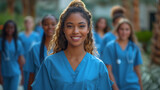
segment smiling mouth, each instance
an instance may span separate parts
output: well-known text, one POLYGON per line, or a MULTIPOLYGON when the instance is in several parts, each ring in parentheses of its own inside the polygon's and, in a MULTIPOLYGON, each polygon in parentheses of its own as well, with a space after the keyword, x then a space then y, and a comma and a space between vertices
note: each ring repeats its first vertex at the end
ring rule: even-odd
POLYGON ((79 41, 81 37, 82 36, 74 36, 70 38, 74 41, 79 41))

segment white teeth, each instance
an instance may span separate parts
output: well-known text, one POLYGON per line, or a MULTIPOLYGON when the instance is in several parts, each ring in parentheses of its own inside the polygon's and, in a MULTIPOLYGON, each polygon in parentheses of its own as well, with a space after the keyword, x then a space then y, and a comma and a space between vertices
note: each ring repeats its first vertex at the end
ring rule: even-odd
POLYGON ((74 39, 80 39, 80 37, 71 37, 74 39))

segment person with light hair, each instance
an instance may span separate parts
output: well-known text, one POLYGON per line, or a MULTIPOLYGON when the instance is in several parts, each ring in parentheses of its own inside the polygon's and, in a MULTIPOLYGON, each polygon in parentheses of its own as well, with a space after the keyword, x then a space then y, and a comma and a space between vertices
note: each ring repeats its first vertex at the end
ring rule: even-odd
POLYGON ((125 19, 121 19, 117 25, 115 29, 115 30, 117 33, 119 38, 110 42, 105 46, 104 50, 104 54, 102 58, 102 59, 106 65, 107 69, 108 68, 110 79, 114 82, 113 87, 114 90, 143 90, 141 78, 140 69, 140 65, 142 64, 142 60, 141 53, 139 48, 136 44, 137 41, 136 40, 133 29, 132 25, 129 20, 125 19))

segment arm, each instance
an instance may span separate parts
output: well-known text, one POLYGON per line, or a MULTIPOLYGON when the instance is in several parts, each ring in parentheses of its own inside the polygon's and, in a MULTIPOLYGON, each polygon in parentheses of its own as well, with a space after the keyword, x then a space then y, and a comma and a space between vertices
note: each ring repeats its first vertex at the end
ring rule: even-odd
POLYGON ((108 70, 110 79, 114 82, 113 87, 112 85, 113 90, 119 90, 114 77, 112 71, 112 66, 110 65, 106 65, 106 66, 108 70))
POLYGON ((20 68, 22 76, 21 85, 22 85, 24 81, 24 78, 23 75, 24 77, 23 72, 23 65, 25 64, 25 60, 23 56, 19 56, 18 61, 20 68))
POLYGON ((32 90, 31 84, 33 83, 35 76, 35 74, 34 73, 30 73, 29 78, 28 86, 28 90, 32 90))
POLYGON ((143 84, 142 83, 140 70, 139 65, 138 65, 134 67, 134 69, 139 79, 139 82, 141 90, 143 90, 143 84))

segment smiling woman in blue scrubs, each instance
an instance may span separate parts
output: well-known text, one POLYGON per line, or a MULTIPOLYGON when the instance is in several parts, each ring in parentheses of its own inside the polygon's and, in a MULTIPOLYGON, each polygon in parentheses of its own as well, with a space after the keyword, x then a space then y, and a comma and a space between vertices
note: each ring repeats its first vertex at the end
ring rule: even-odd
POLYGON ((111 85, 112 83, 109 78, 107 69, 102 61, 92 55, 96 52, 94 52, 94 46, 92 36, 92 28, 91 16, 90 12, 86 9, 84 3, 80 1, 72 1, 68 7, 63 12, 60 17, 60 20, 57 26, 56 31, 53 38, 50 43, 49 50, 53 50, 54 51, 51 55, 46 57, 45 60, 41 66, 41 67, 32 85, 32 89, 35 90, 89 90, 87 89, 94 90, 92 89, 99 90, 111 90, 111 85))
POLYGON ((139 66, 142 62, 141 53, 137 45, 135 44, 136 40, 134 36, 133 28, 130 22, 126 19, 121 19, 118 24, 116 28, 115 29, 118 34, 119 39, 110 42, 107 44, 104 50, 104 55, 102 58, 102 59, 106 65, 108 69, 111 80, 114 82, 113 87, 113 89, 118 90, 116 89, 123 90, 143 90, 141 79, 140 71, 139 66))
POLYGON ((42 41, 35 44, 34 44, 29 52, 29 54, 30 58, 28 62, 27 62, 29 66, 28 69, 29 72, 31 72, 30 74, 29 81, 29 85, 28 85, 30 90, 31 90, 30 84, 31 85, 34 79, 34 78, 38 71, 40 67, 40 66, 44 59, 47 55, 47 50, 49 43, 50 42, 55 31, 55 29, 57 22, 55 17, 51 15, 48 15, 44 17, 42 21, 42 26, 44 31, 44 35, 43 36, 42 41))
POLYGON ((4 25, 4 27, 2 31, 2 38, 0 40, 0 62, 1 72, 3 79, 3 89, 6 90, 16 90, 18 89, 19 79, 21 73, 20 68, 20 63, 21 61, 19 60, 24 60, 23 55, 22 57, 23 51, 23 49, 21 43, 17 38, 17 28, 15 22, 14 22, 10 20, 8 20, 4 25))
MULTIPOLYGON (((25 29, 25 31, 20 33, 19 36, 19 38, 22 43, 25 53, 24 52, 24 57, 27 63, 29 59, 28 53, 31 47, 31 46, 34 42, 38 42, 41 38, 40 37, 37 33, 32 31, 33 29, 34 21, 33 23, 33 18, 31 16, 27 16, 25 19, 24 23, 25 29)), ((28 69, 29 65, 28 66, 26 62, 23 68, 24 80, 24 89, 27 90, 29 75, 29 73, 27 67, 28 69)))

